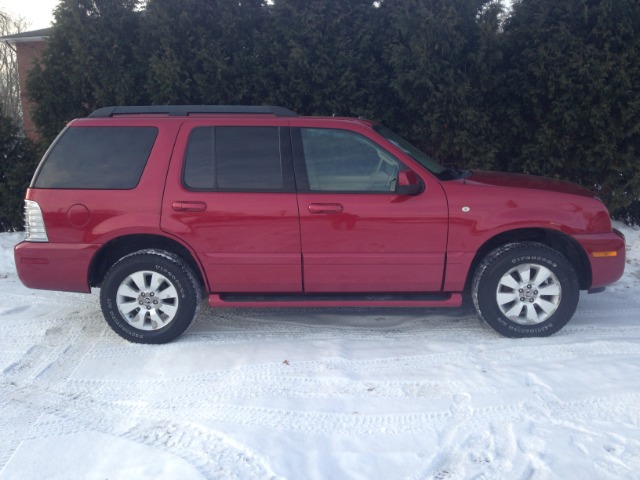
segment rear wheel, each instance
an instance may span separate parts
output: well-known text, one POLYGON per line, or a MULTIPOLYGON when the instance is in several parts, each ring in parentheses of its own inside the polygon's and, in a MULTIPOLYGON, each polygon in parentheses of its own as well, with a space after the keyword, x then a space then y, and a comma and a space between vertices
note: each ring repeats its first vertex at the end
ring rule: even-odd
POLYGON ((557 332, 568 322, 575 312, 579 298, 579 283, 575 272, 569 261, 560 253, 544 245, 530 242, 508 244, 494 250, 485 258, 476 271, 472 284, 472 296, 477 312, 484 321, 500 334, 509 337, 530 337, 547 336, 557 332))
POLYGON ((124 257, 115 264, 106 275, 101 290, 101 305, 103 313, 108 323, 114 331, 127 340, 138 343, 166 343, 176 338, 184 332, 195 318, 201 297, 201 290, 191 268, 180 258, 166 251, 152 250, 143 250, 124 257))

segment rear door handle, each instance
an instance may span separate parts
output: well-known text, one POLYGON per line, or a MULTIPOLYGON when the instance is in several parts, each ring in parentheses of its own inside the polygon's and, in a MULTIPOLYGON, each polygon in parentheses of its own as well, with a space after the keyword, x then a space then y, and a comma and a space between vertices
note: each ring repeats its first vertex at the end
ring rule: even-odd
POLYGON ((343 206, 338 203, 313 203, 308 206, 309 213, 314 214, 338 214, 343 212, 343 206))
POLYGON ((204 202, 198 201, 176 201, 171 205, 174 211, 199 212, 205 211, 208 205, 204 202))

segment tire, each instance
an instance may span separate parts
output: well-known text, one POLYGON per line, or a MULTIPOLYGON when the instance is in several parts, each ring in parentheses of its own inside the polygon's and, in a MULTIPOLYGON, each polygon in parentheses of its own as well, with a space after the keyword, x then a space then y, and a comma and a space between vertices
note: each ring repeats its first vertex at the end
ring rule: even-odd
POLYGON ((496 249, 486 256, 477 269, 472 282, 472 298, 479 316, 496 331, 504 336, 514 338, 540 337, 552 335, 564 327, 574 314, 579 298, 579 283, 573 266, 562 254, 542 244, 530 242, 508 244, 496 249))
POLYGON ((158 250, 142 250, 123 257, 108 271, 103 282, 100 293, 101 307, 106 321, 116 333, 127 340, 136 343, 157 344, 166 343, 180 336, 191 324, 197 313, 201 298, 201 289, 191 268, 179 257, 169 252, 158 250))

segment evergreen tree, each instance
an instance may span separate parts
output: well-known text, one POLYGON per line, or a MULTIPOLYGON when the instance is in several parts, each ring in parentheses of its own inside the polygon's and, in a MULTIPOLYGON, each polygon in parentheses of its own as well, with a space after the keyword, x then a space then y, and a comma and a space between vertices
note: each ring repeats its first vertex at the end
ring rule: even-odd
POLYGON ((492 48, 497 41, 501 3, 488 0, 384 0, 381 9, 390 19, 390 31, 384 38, 386 43, 385 60, 390 69, 389 82, 399 98, 395 114, 400 130, 405 132, 428 153, 445 163, 461 163, 467 165, 490 164, 497 149, 494 143, 495 132, 492 126, 491 105, 485 104, 494 81, 494 67, 500 58, 492 48))
POLYGON ((183 0, 179 2, 172 0, 149 0, 146 9, 143 45, 149 58, 149 73, 146 89, 153 104, 244 104, 261 103, 259 94, 260 74, 260 59, 255 55, 256 45, 261 43, 267 12, 262 0, 245 0, 241 2, 231 2, 227 0, 183 0))
POLYGON ((45 142, 50 142, 65 124, 73 118, 84 116, 101 106, 146 103, 141 86, 146 70, 145 62, 137 57, 141 16, 137 9, 139 0, 62 0, 54 13, 54 30, 48 41, 41 65, 35 65, 31 72, 28 85, 30 97, 35 103, 34 119, 45 142))
POLYGON ((568 179, 598 191, 612 209, 625 206, 640 195, 640 35, 640 4, 634 0, 521 0, 516 3, 504 30, 505 72, 503 93, 504 116, 501 167, 505 169, 568 179))
POLYGON ((23 229, 23 201, 25 192, 36 166, 36 154, 32 144, 24 137, 19 128, 12 119, 0 114, 0 231, 14 231, 23 229))
POLYGON ((387 79, 383 76, 380 58, 385 39, 381 34, 382 15, 370 0, 277 0, 271 8, 272 16, 268 40, 261 45, 260 58, 266 59, 265 80, 269 103, 284 105, 302 114, 365 116, 379 117, 386 111, 383 107, 385 97, 384 86, 387 79))
POLYGON ((441 162, 466 166, 512 170, 570 179, 599 191, 614 210, 639 197, 640 111, 640 4, 635 0, 517 0, 504 26, 501 0, 489 0, 261 0, 148 0, 141 12, 139 0, 62 0, 55 13, 56 21, 41 66, 35 66, 29 82, 30 95, 37 105, 33 115, 47 144, 67 121, 109 104, 278 104, 305 114, 364 116, 379 120, 408 137, 441 162))

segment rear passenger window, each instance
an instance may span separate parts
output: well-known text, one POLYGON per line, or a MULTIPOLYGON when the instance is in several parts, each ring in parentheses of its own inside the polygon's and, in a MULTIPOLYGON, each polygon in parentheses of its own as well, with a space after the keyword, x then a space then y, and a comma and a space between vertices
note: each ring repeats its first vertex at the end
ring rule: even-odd
POLYGON ((42 164, 35 179, 34 187, 39 188, 66 189, 134 189, 139 182, 157 135, 157 127, 69 127, 54 145, 52 150, 42 164))
POLYGON ((279 127, 198 127, 191 132, 185 156, 183 178, 184 186, 196 190, 259 191, 280 191, 284 189, 283 170, 280 148, 279 127))

